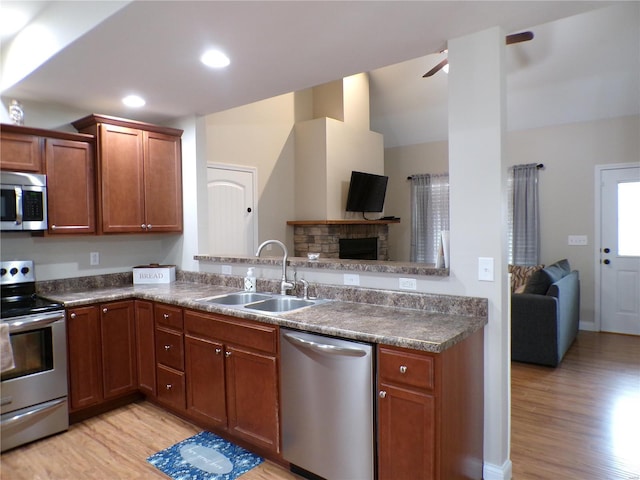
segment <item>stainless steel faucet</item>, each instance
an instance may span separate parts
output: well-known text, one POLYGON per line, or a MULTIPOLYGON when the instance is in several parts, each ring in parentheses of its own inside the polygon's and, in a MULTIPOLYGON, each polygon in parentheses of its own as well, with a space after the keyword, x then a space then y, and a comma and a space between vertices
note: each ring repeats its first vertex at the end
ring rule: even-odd
POLYGON ((265 246, 269 244, 274 244, 278 245, 282 248, 283 252, 282 268, 281 291, 281 295, 286 295, 288 290, 293 289, 295 285, 287 280, 286 269, 287 267, 288 251, 285 245, 281 241, 277 240, 266 240, 259 246, 257 250, 255 255, 258 257, 265 246))

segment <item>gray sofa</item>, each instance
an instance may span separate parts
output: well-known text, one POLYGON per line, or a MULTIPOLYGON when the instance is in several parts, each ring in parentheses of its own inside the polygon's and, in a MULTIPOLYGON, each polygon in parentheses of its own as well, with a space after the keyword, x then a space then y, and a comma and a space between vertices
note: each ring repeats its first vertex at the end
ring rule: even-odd
POLYGON ((559 364, 576 337, 578 331, 580 298, 579 272, 570 270, 569 262, 565 259, 534 272, 526 282, 523 293, 511 293, 511 358, 515 361, 545 365, 555 367, 559 364))

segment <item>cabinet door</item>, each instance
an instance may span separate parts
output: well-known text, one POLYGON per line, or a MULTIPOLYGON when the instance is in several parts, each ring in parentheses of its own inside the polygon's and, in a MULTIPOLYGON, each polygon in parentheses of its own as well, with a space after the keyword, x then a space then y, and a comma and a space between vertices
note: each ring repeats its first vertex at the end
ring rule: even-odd
POLYGON ((182 194, 181 163, 181 138, 154 132, 144 132, 145 144, 144 159, 144 167, 145 215, 147 231, 175 232, 182 231, 183 225, 182 194))
POLYGON ((216 342, 185 335, 185 371, 187 383, 187 410, 190 415, 199 420, 226 428, 227 422, 225 394, 225 375, 223 345, 216 342))
POLYGON ((137 129, 101 124, 99 131, 100 144, 99 149, 100 168, 99 173, 100 202, 99 209, 102 231, 106 233, 144 232, 146 227, 144 215, 143 141, 143 132, 137 129))
POLYGON ((278 453, 280 449, 279 434, 279 417, 277 369, 277 362, 274 356, 259 354, 240 349, 227 346, 225 350, 225 355, 227 382, 228 425, 230 432, 258 446, 269 450, 278 453))
POLYGON ((134 301, 124 301, 105 304, 100 306, 102 347, 103 381, 104 399, 110 399, 128 393, 136 391, 137 387, 134 311, 134 301))
POLYGON ((8 170, 39 173, 43 172, 43 167, 41 145, 41 139, 39 136, 9 132, 3 132, 0 132, 0 166, 2 170, 8 170))
POLYGON ((69 378, 70 411, 76 410, 98 404, 102 401, 102 366, 100 332, 100 320, 99 311, 97 306, 68 309, 67 322, 68 374, 69 378))
POLYGON ((409 478, 419 480, 430 480, 435 478, 435 401, 433 396, 416 391, 395 387, 381 382, 379 386, 380 396, 378 403, 379 456, 379 480, 392 480, 404 478, 409 478))
POLYGON ((95 180, 93 147, 91 143, 58 139, 46 138, 45 143, 45 160, 47 179, 47 187, 49 230, 49 234, 83 234, 95 232, 95 180))
POLYGON ((155 397, 156 393, 156 362, 155 358, 154 321, 153 304, 147 301, 135 300, 135 314, 137 357, 137 367, 138 387, 143 394, 150 396, 155 397))

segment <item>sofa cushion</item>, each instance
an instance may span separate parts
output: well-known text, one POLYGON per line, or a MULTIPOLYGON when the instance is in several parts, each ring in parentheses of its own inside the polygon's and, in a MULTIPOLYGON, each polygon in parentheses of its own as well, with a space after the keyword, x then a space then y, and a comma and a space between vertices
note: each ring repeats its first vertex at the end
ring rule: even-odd
POLYGON ((511 291, 514 293, 523 293, 518 290, 525 286, 529 277, 536 271, 544 267, 544 265, 527 266, 525 265, 513 265, 509 264, 508 267, 508 271, 511 275, 511 291))
POLYGON ((570 272, 569 260, 563 259, 548 266, 534 272, 529 278, 525 286, 524 293, 545 295, 551 285, 564 277, 570 272))

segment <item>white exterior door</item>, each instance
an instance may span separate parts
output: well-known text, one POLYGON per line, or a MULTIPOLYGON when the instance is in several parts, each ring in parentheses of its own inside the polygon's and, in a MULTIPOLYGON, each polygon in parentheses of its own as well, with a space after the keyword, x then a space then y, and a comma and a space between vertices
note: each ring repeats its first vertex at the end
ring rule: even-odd
POLYGON ((236 168, 229 166, 208 166, 207 171, 209 255, 226 256, 253 256, 257 247, 257 218, 254 201, 255 183, 255 172, 248 169, 236 168))
POLYGON ((640 335, 640 166, 621 166, 611 168, 603 167, 600 172, 600 280, 600 309, 601 331, 640 335))

